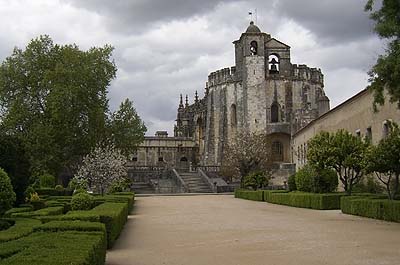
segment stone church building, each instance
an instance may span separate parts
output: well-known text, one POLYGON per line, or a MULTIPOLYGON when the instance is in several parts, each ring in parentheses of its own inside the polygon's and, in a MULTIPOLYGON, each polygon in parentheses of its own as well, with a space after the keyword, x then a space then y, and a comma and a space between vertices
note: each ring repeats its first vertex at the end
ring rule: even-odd
POLYGON ((132 159, 135 166, 148 166, 167 165, 171 167, 198 166, 208 167, 221 165, 226 146, 230 143, 237 133, 244 132, 254 132, 265 133, 271 138, 273 159, 279 167, 292 165, 291 142, 292 135, 312 121, 330 110, 329 100, 324 91, 324 78, 320 69, 309 67, 303 64, 295 64, 291 62, 290 46, 261 31, 252 21, 246 30, 239 39, 234 41, 235 65, 210 73, 206 84, 204 97, 200 99, 196 91, 194 102, 190 104, 187 95, 184 101, 181 94, 174 131, 174 137, 170 137, 164 132, 157 132, 156 136, 147 137, 132 159))

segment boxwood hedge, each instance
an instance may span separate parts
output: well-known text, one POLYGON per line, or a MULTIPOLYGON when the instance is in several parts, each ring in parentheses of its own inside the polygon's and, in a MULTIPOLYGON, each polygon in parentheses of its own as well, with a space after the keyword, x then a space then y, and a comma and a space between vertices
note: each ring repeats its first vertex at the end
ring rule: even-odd
POLYGON ((297 207, 315 209, 321 210, 340 209, 340 199, 344 194, 336 193, 320 194, 316 193, 294 192, 288 193, 271 193, 268 198, 268 202, 290 206, 297 207))
POLYGON ((31 212, 14 213, 10 216, 15 217, 30 218, 38 216, 45 216, 56 215, 60 215, 64 213, 64 206, 54 206, 56 207, 51 207, 45 208, 31 212))
POLYGON ((0 231, 0 243, 9 241, 17 239, 28 235, 32 233, 33 231, 33 227, 40 225, 40 221, 35 219, 21 218, 10 218, 10 220, 14 220, 15 224, 8 229, 6 230, 0 231))
POLYGON ((380 197, 370 196, 343 196, 341 199, 341 209, 343 213, 383 220, 396 222, 400 222, 400 201, 391 201, 380 197))
POLYGON ((18 265, 22 264, 37 265, 55 265, 86 264, 103 265, 105 261, 106 249, 106 240, 103 232, 87 232, 67 231, 54 233, 48 232, 36 232, 26 237, 16 240, 8 242, 2 244, 0 251, 0 260, 2 265, 18 265))
POLYGON ((264 201, 264 192, 261 190, 253 191, 249 190, 237 189, 235 191, 235 198, 239 198, 256 201, 264 201))

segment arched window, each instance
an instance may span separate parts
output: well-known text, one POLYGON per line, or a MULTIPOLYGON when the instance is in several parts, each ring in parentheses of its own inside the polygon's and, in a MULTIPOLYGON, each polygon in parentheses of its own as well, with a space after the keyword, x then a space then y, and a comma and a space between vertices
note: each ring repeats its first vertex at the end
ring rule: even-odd
POLYGON ((183 157, 179 160, 182 162, 186 162, 189 160, 185 157, 183 157))
POLYGON ((250 49, 251 55, 257 55, 258 51, 258 45, 256 41, 252 41, 250 44, 250 49))
POLYGON ((270 56, 269 54, 268 60, 269 72, 270 74, 274 74, 279 73, 280 69, 280 60, 278 55, 276 54, 271 54, 270 56))
POLYGON ((279 141, 274 141, 272 144, 272 154, 275 161, 283 161, 283 146, 281 142, 279 141))
POLYGON ((279 121, 279 107, 277 103, 275 101, 271 106, 271 123, 275 123, 279 121))
POLYGON ((236 106, 237 105, 233 104, 231 106, 231 126, 236 126, 237 124, 237 115, 236 106))

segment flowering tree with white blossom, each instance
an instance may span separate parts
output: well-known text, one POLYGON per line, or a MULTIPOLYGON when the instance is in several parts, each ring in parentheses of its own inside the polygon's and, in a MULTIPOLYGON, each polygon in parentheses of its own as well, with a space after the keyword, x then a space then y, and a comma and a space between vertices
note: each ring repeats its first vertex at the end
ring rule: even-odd
POLYGON ((239 176, 243 186, 245 177, 253 173, 262 173, 267 179, 271 174, 272 166, 271 145, 269 137, 265 134, 261 133, 238 133, 236 136, 224 150, 224 156, 222 164, 222 171, 235 176, 239 176))
POLYGON ((88 184, 88 188, 96 192, 103 194, 108 191, 110 185, 114 182, 123 180, 127 175, 127 170, 125 166, 126 162, 126 157, 122 155, 120 150, 117 149, 111 144, 104 147, 97 146, 91 153, 84 157, 82 164, 79 169, 76 175, 76 179, 80 182, 86 181, 88 184))

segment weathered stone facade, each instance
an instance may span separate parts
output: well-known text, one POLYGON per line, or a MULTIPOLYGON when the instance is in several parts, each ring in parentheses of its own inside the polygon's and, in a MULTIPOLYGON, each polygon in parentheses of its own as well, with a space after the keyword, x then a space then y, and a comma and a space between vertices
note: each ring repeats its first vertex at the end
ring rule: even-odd
POLYGON ((274 159, 279 163, 291 163, 291 135, 314 119, 329 111, 329 100, 326 96, 324 90, 323 75, 320 69, 310 68, 305 65, 297 65, 291 63, 289 46, 273 38, 268 34, 264 33, 252 22, 239 39, 233 42, 235 49, 235 66, 212 72, 208 77, 205 90, 205 96, 199 100, 196 92, 194 103, 189 105, 187 95, 185 105, 181 96, 174 133, 176 137, 192 138, 198 148, 198 161, 202 166, 220 165, 223 158, 224 150, 238 132, 266 132, 271 139, 273 144, 274 159))
POLYGON ((308 141, 321 131, 331 132, 335 132, 340 129, 344 129, 360 137, 365 137, 369 138, 373 144, 377 144, 388 132, 388 120, 400 124, 400 110, 395 103, 386 102, 383 106, 379 107, 376 113, 373 109, 373 92, 367 89, 365 89, 307 125, 294 134, 292 143, 293 149, 293 162, 296 163, 296 167, 300 168, 307 163, 307 145, 308 141))

